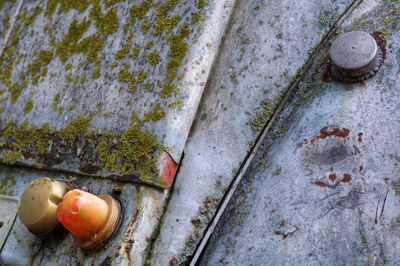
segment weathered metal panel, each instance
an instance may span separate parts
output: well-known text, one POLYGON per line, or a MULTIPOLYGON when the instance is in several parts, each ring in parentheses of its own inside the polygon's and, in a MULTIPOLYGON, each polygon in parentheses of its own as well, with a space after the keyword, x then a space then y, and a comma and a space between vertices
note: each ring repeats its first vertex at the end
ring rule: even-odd
POLYGON ((380 1, 378 5, 367 1, 355 10, 354 14, 338 32, 361 30, 371 33, 377 31, 388 43, 385 63, 375 77, 362 84, 346 85, 330 81, 324 73, 327 65, 329 46, 323 48, 304 80, 300 83, 297 93, 285 107, 273 129, 269 132, 223 216, 211 239, 201 262, 205 265, 224 264, 231 265, 244 264, 248 265, 315 264, 385 264, 396 265, 400 263, 398 255, 399 243, 398 157, 400 128, 398 121, 399 84, 398 77, 400 70, 399 1, 380 1), (286 133, 276 135, 283 126, 287 128, 286 133))
MULTIPOLYGON (((225 192, 254 142, 257 135, 271 117, 285 92, 292 83, 298 71, 300 72, 314 50, 336 22, 354 1, 237 1, 230 29, 227 33, 220 55, 207 88, 204 93, 186 148, 179 174, 175 186, 155 248, 152 264, 179 263, 187 261, 193 253, 225 192)), ((228 1, 229 5, 233 5, 233 1, 228 1)))
POLYGON ((15 22, 1 59, 1 101, 0 106, 2 115, 1 132, 1 158, 4 163, 28 165, 39 168, 56 169, 95 176, 100 176, 147 183, 162 187, 168 186, 160 175, 160 155, 167 152, 175 162, 179 162, 186 139, 223 32, 223 21, 218 10, 214 10, 215 4, 204 1, 97 1, 93 2, 83 1, 24 1, 15 22))
POLYGON ((0 195, 0 211, 1 215, 0 222, 0 251, 10 232, 15 219, 17 214, 17 210, 19 202, 19 198, 12 197, 5 195, 0 195))
MULTIPOLYGON (((150 187, 117 182, 100 178, 79 177, 74 183, 80 187, 86 186, 92 194, 111 194, 121 202, 123 210, 123 220, 120 228, 117 233, 106 246, 99 251, 92 253, 84 253, 74 242, 72 236, 67 230, 60 225, 56 229, 46 236, 40 237, 32 235, 17 217, 10 234, 1 252, 1 259, 5 265, 50 265, 98 265, 102 263, 117 265, 139 265, 143 263, 149 242, 162 214, 164 202, 167 196, 167 191, 158 190, 150 187)), ((34 170, 27 168, 13 168, 6 166, 0 166, 0 182, 3 188, 0 193, 20 197, 28 184, 36 178, 44 176, 64 181, 70 177, 58 173, 34 170)))

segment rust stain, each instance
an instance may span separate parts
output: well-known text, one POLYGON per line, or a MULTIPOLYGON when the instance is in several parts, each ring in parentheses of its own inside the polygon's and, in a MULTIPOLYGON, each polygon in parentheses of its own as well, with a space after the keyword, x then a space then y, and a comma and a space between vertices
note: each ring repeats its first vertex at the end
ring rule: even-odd
POLYGON ((126 243, 123 250, 128 260, 130 266, 131 264, 132 266, 132 263, 130 255, 130 251, 132 248, 132 243, 126 243))
POLYGON ((59 158, 57 153, 51 152, 45 152, 47 153, 37 154, 37 155, 39 159, 39 162, 48 167, 53 167, 54 165, 58 165, 62 163, 64 161, 60 158, 59 158))
POLYGON ((313 182, 315 183, 313 184, 320 186, 321 187, 325 187, 326 185, 326 183, 322 181, 318 180, 313 182))
POLYGON ((362 143, 360 142, 362 142, 362 138, 363 134, 361 131, 359 134, 358 132, 358 142, 362 143))
POLYGON ((332 136, 339 138, 346 139, 348 138, 350 131, 349 129, 345 128, 339 129, 341 128, 331 128, 329 131, 328 127, 325 127, 320 130, 320 135, 317 136, 313 138, 309 141, 307 139, 303 140, 305 141, 299 144, 302 146, 304 144, 308 145, 310 142, 310 144, 314 144, 316 141, 325 139, 332 136))
POLYGON ((387 41, 381 38, 382 33, 378 31, 376 31, 371 34, 371 36, 376 40, 377 44, 381 49, 382 51, 382 56, 385 60, 386 52, 387 41))
POLYGON ((362 173, 363 169, 363 166, 361 164, 359 167, 359 173, 362 173))
POLYGON ((352 179, 351 175, 347 173, 344 173, 343 177, 339 182, 347 183, 351 181, 352 179))
POLYGON ((322 76, 322 82, 327 83, 331 83, 333 81, 332 76, 329 70, 330 64, 328 64, 322 76))
POLYGON ((365 89, 367 87, 365 82, 361 82, 360 84, 359 82, 359 87, 363 89, 365 89))
POLYGON ((98 174, 96 173, 102 169, 102 168, 98 166, 90 164, 85 164, 87 165, 82 165, 79 167, 79 171, 83 172, 81 173, 94 174, 98 174))
POLYGON ((328 179, 333 182, 337 179, 337 175, 334 173, 330 174, 329 173, 328 179))

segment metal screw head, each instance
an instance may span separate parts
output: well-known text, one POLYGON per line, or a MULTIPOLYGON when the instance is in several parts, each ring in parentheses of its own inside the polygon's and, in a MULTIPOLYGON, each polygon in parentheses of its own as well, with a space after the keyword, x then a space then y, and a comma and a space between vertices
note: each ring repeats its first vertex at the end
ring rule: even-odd
MULTIPOLYGON (((330 56, 333 67, 333 72, 335 76, 340 76, 339 79, 344 80, 351 80, 359 76, 362 81, 362 77, 370 72, 375 68, 382 54, 378 45, 374 38, 370 34, 360 31, 352 31, 339 36, 332 45, 330 52, 330 56)), ((366 79, 372 75, 367 75, 366 79)))

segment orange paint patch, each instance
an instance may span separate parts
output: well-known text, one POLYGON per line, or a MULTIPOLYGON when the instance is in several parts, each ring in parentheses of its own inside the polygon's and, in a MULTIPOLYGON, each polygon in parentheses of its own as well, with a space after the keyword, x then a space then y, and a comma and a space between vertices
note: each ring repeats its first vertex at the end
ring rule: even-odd
POLYGON ((173 159, 167 152, 164 152, 160 157, 159 163, 161 180, 162 183, 169 187, 171 186, 175 175, 176 170, 178 165, 173 159))

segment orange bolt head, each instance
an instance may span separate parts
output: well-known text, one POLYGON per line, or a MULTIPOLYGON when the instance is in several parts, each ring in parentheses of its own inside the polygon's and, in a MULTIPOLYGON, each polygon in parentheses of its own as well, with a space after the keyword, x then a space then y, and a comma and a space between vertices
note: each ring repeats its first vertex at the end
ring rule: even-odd
POLYGON ((97 196, 81 190, 75 189, 65 194, 62 201, 58 206, 57 211, 57 219, 77 238, 81 241, 86 241, 96 236, 96 234, 107 224, 108 210, 108 205, 106 201, 97 196))

